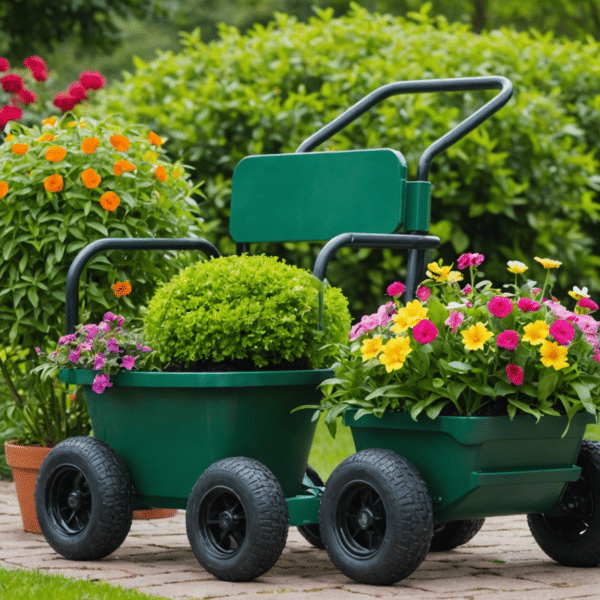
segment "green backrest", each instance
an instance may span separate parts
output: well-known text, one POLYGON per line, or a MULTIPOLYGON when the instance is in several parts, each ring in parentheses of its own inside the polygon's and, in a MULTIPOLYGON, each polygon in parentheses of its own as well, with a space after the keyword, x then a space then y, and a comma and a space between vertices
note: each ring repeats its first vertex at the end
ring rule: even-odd
POLYGON ((316 241, 327 240, 345 232, 378 233, 393 233, 406 218, 407 174, 406 161, 401 153, 390 149, 370 149, 366 150, 335 152, 319 152, 250 156, 242 160, 235 169, 232 184, 230 232, 233 239, 238 243, 281 241, 316 241))

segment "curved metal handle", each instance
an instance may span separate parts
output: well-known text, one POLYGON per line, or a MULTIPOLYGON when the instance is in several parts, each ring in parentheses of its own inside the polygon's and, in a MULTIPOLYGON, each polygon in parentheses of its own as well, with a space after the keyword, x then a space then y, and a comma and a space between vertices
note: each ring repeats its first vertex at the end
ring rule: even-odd
POLYGON ((431 162, 434 157, 458 141, 505 105, 513 94, 513 86, 511 81, 501 76, 486 76, 482 77, 404 81, 388 84, 376 89, 328 124, 324 126, 300 144, 295 152, 306 152, 310 151, 341 130, 376 104, 390 96, 409 93, 447 92, 458 91, 471 91, 489 89, 501 89, 500 93, 454 128, 430 145, 422 154, 418 164, 417 181, 427 181, 431 162))

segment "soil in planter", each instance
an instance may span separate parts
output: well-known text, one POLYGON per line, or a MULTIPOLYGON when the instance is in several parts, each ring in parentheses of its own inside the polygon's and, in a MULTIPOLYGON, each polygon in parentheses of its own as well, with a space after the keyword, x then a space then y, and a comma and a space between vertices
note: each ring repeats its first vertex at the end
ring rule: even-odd
POLYGON ((241 359, 227 360, 215 363, 216 362, 199 360, 189 365, 173 364, 166 366, 162 371, 169 372, 226 372, 249 371, 276 371, 299 370, 311 370, 309 359, 305 357, 294 361, 286 361, 276 364, 270 364, 264 367, 257 367, 251 359, 241 359))
MULTIPOLYGON (((504 397, 497 400, 491 400, 487 402, 470 416, 478 417, 499 416, 507 416, 508 402, 504 397)), ((460 416, 454 404, 450 403, 444 407, 440 413, 440 416, 460 416)))

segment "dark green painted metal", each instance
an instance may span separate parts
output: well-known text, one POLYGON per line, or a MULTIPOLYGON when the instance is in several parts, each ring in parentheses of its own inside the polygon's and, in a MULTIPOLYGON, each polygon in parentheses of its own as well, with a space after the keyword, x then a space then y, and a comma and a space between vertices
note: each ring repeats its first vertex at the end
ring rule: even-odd
POLYGON ((425 232, 429 231, 431 210, 431 183, 422 181, 407 182, 406 214, 405 225, 406 231, 414 231, 425 232))
MULTIPOLYGON (((83 385, 95 437, 105 441, 118 453, 131 474, 136 502, 151 506, 169 508, 185 508, 191 489, 204 470, 216 461, 226 457, 243 456, 254 458, 266 465, 278 479, 286 497, 308 494, 302 484, 316 423, 311 421, 311 411, 290 412, 299 405, 319 403, 321 394, 316 385, 334 374, 328 370, 277 372, 195 373, 122 372, 111 378, 114 385, 98 395, 90 389, 96 372, 83 370, 61 370, 60 377, 64 381, 83 385)), ((310 507, 295 509, 303 525, 314 514, 313 499, 303 499, 310 507)))
POLYGON ((435 522, 501 515, 547 512, 559 502, 567 482, 577 480, 580 470, 575 464, 585 427, 596 419, 588 413, 579 413, 573 418, 566 436, 561 438, 567 422, 566 418, 545 416, 538 423, 531 415, 517 415, 512 421, 507 417, 439 417, 435 420, 419 417, 417 421, 412 420, 408 413, 385 413, 381 419, 368 414, 354 421, 352 411, 347 411, 344 421, 351 428, 357 451, 369 448, 389 449, 406 458, 416 466, 426 483, 433 503, 435 522))
POLYGON ((235 168, 232 185, 230 232, 235 242, 302 241, 328 240, 342 233, 356 231, 366 233, 392 233, 403 220, 405 211, 406 161, 399 152, 387 149, 353 151, 251 156, 244 158, 235 168))
POLYGON ((318 515, 322 493, 321 488, 305 488, 297 495, 286 499, 289 514, 290 524, 294 526, 313 524, 318 522, 318 515))

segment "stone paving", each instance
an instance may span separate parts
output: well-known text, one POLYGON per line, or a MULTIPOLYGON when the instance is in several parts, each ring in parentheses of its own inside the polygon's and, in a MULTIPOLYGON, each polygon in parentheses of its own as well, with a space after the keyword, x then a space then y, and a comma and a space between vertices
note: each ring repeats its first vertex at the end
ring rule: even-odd
POLYGON ((378 598, 399 598, 421 600, 535 600, 600 599, 600 568, 578 569, 560 566, 549 559, 539 548, 531 536, 524 516, 489 518, 475 538, 467 544, 450 552, 432 553, 410 577, 392 586, 380 587, 358 584, 343 576, 330 562, 325 551, 313 548, 291 527, 285 551, 272 570, 251 583, 230 583, 217 580, 202 569, 193 556, 186 537, 184 510, 172 518, 149 521, 134 521, 131 531, 121 548, 105 559, 93 562, 72 562, 63 559, 49 547, 42 536, 23 532, 13 483, 0 480, 0 566, 9 569, 37 569, 46 573, 59 573, 69 577, 104 581, 127 588, 135 588, 144 593, 175 599, 210 599, 233 598, 240 600, 372 600, 378 598))

